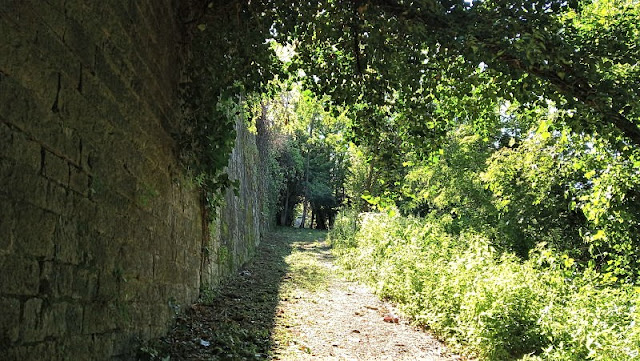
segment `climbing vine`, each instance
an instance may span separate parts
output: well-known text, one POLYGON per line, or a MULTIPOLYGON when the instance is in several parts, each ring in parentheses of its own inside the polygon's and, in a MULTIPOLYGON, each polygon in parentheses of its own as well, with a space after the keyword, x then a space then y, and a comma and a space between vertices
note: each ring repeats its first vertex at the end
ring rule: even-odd
POLYGON ((276 71, 267 67, 272 63, 273 52, 265 39, 269 30, 268 26, 269 22, 257 17, 258 12, 249 5, 239 1, 209 1, 203 8, 202 13, 196 16, 186 24, 191 43, 190 57, 185 69, 186 79, 181 85, 182 112, 183 116, 176 137, 180 150, 180 158, 197 185, 203 190, 206 205, 210 210, 221 204, 225 189, 235 186, 225 171, 235 140, 234 124, 237 117, 243 114, 243 96, 254 91, 262 90, 276 71))

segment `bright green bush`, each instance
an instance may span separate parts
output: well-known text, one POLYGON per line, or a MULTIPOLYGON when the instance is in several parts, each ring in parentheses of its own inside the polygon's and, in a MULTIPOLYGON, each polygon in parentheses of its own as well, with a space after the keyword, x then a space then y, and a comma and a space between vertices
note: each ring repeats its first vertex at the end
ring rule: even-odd
POLYGON ((630 147, 617 148, 616 144, 605 139, 572 133, 566 130, 551 135, 547 128, 549 124, 541 122, 539 133, 526 138, 517 148, 502 148, 489 157, 486 170, 479 176, 493 194, 495 207, 499 212, 498 222, 493 225, 502 236, 500 241, 524 257, 540 240, 544 240, 555 248, 570 253, 581 263, 592 263, 611 279, 618 279, 622 282, 633 282, 640 277, 640 250, 637 246, 640 233, 640 187, 640 152, 630 147))
POLYGON ((487 360, 627 360, 640 359, 640 314, 637 309, 640 298, 633 286, 609 286, 599 283, 602 278, 592 270, 579 271, 574 260, 543 245, 537 246, 526 262, 512 254, 499 254, 483 236, 469 232, 454 236, 445 231, 451 219, 422 219, 401 217, 391 213, 340 214, 330 235, 336 254, 347 275, 372 285, 380 295, 397 303, 405 313, 418 323, 427 326, 451 344, 487 360))

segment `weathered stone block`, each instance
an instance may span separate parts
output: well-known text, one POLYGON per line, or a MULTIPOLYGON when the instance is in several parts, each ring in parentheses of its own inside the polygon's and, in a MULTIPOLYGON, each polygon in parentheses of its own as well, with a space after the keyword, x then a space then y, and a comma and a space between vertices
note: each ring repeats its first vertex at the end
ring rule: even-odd
POLYGON ((117 325, 116 323, 117 319, 117 313, 115 309, 115 304, 111 303, 97 302, 99 303, 91 303, 84 307, 83 325, 82 328, 84 334, 93 334, 104 333, 115 329, 117 325))
POLYGON ((83 335, 84 336, 67 336, 61 340, 58 346, 58 353, 68 358, 72 356, 74 360, 91 360, 95 359, 95 357, 90 350, 91 345, 91 341, 88 337, 83 335))
POLYGON ((75 299, 86 300, 90 300, 94 299, 97 295, 98 277, 95 271, 91 271, 86 269, 78 269, 75 274, 72 289, 72 297, 75 299))
POLYGON ((41 327, 40 332, 46 337, 60 337, 64 335, 67 329, 66 318, 68 308, 68 304, 65 302, 58 302, 51 304, 44 304, 41 313, 41 327))
POLYGON ((41 165, 41 145, 34 141, 30 140, 23 134, 15 131, 13 135, 12 149, 13 151, 12 158, 19 162, 24 164, 32 168, 34 172, 39 172, 41 165))
POLYGON ((19 204, 25 203, 26 202, 44 209, 48 207, 46 198, 47 188, 50 181, 43 177, 34 175, 32 168, 23 164, 13 162, 11 165, 10 175, 5 184, 11 185, 11 187, 6 189, 11 191, 6 193, 19 204))
POLYGON ((91 343, 91 353, 94 355, 110 355, 114 354, 114 348, 116 339, 114 334, 96 334, 98 335, 93 335, 90 341, 91 343))
POLYGON ((88 196, 89 180, 89 175, 83 171, 78 167, 74 166, 70 166, 70 181, 69 185, 71 189, 84 196, 88 196))
POLYGON ((63 159, 52 153, 48 151, 43 151, 43 159, 43 175, 49 179, 56 181, 64 185, 69 185, 69 164, 63 159))
POLYGON ((41 341, 44 337, 42 330, 42 320, 41 313, 43 304, 43 300, 39 298, 31 298, 26 301, 24 307, 22 318, 22 337, 23 341, 28 342, 41 341))
POLYGON ((16 129, 11 129, 6 123, 0 123, 0 157, 10 158, 31 168, 34 172, 38 172, 40 169, 41 155, 41 146, 37 143, 27 138, 24 133, 21 132, 16 129))
POLYGON ((66 21, 64 12, 64 8, 58 4, 53 4, 53 2, 46 2, 39 5, 43 7, 42 16, 43 22, 55 33, 58 38, 62 39, 65 37, 66 29, 66 21))
POLYGON ((40 294, 55 298, 67 297, 72 295, 74 280, 74 267, 70 265, 61 264, 53 262, 43 262, 41 267, 40 276, 40 294))
POLYGON ((112 301, 117 299, 119 291, 119 282, 121 282, 120 278, 123 276, 121 269, 115 269, 107 270, 105 269, 100 272, 98 281, 99 279, 97 294, 97 298, 102 301, 112 301))
POLYGON ((54 245, 52 240, 54 239, 54 232, 57 220, 57 216, 50 212, 44 211, 28 204, 22 204, 17 206, 16 213, 17 218, 16 227, 16 243, 20 245, 20 252, 31 256, 43 258, 49 260, 53 259, 54 251, 54 245))
POLYGON ((136 199, 137 182, 138 182, 137 178, 130 174, 125 173, 121 171, 115 175, 114 173, 115 179, 113 183, 114 190, 124 197, 133 202, 126 202, 129 203, 134 203, 136 199))
POLYGON ((179 306, 174 298, 166 298, 162 299, 163 303, 156 303, 149 306, 150 311, 152 316, 151 321, 151 326, 160 328, 167 327, 172 321, 176 311, 174 307, 179 306))
MULTIPOLYGON (((12 152, 13 136, 13 132, 7 124, 0 118, 0 157, 7 157, 12 152)), ((0 84, 2 81, 2 75, 0 75, 0 84)))
POLYGON ((78 264, 80 260, 80 248, 78 244, 78 228, 77 224, 71 223, 60 218, 56 224, 54 234, 54 238, 55 242, 54 247, 54 258, 55 260, 63 263, 78 264))
POLYGON ((17 341, 19 335, 20 315, 20 301, 16 299, 2 297, 0 300, 0 318, 0 348, 4 348, 9 344, 17 341))
POLYGON ((151 323, 152 316, 148 308, 148 304, 140 303, 129 303, 129 311, 131 319, 131 323, 130 328, 133 324, 141 327, 139 328, 149 327, 151 323))
MULTIPOLYGON (((28 118, 32 119, 31 115, 32 109, 39 107, 28 90, 14 78, 12 77, 3 76, 0 82, 0 92, 3 96, 3 100, 0 104, 0 119, 3 119, 13 124, 17 123, 21 123, 21 121, 28 118)), ((7 51, 13 51, 16 47, 7 49, 7 51)), ((8 57, 3 57, 3 60, 10 58, 8 57)))
POLYGON ((76 335, 82 334, 83 320, 83 316, 84 310, 82 306, 78 304, 73 303, 69 303, 66 308, 65 319, 66 328, 65 331, 66 334, 76 335))
POLYGON ((137 280, 148 280, 152 278, 153 266, 153 256, 150 254, 146 254, 144 248, 134 243, 125 246, 122 259, 122 265, 125 279, 128 281, 137 280))
MULTIPOLYGON (((109 52, 117 51, 112 48, 108 49, 102 49, 101 51, 97 51, 94 55, 94 65, 96 74, 103 84, 111 91, 111 95, 117 99, 128 94, 127 88, 122 79, 115 71, 110 60, 107 59, 109 52)), ((119 123, 117 120, 115 124, 119 123)), ((113 46, 110 43, 109 46, 113 46)))
POLYGON ((15 223, 15 215, 13 203, 6 198, 0 195, 0 254, 7 254, 13 252, 15 223))
MULTIPOLYGON (((14 178, 15 166, 15 160, 4 158, 0 155, 0 184, 12 184, 12 179, 14 178)), ((8 187, 0 187, 0 194, 4 194, 13 193, 8 187)))
POLYGON ((61 337, 70 334, 80 334, 82 330, 82 325, 83 311, 81 305, 76 305, 66 302, 53 302, 49 301, 45 302, 41 299, 37 298, 33 298, 26 301, 24 307, 22 329, 22 337, 24 342, 34 342, 41 341, 46 338, 61 337))
POLYGON ((128 279, 127 281, 122 283, 120 287, 120 300, 127 303, 132 302, 140 301, 141 297, 145 290, 145 286, 144 282, 142 282, 136 279, 128 279))
POLYGON ((67 17, 65 23, 67 27, 67 31, 65 33, 64 42, 74 51, 74 55, 78 56, 82 64, 89 67, 93 62, 93 58, 95 50, 95 43, 86 30, 82 26, 82 25, 72 17, 67 17))
POLYGON ((36 260, 24 257, 13 255, 13 256, 5 258, 3 266, 3 274, 6 275, 0 285, 0 294, 19 295, 29 296, 30 295, 35 295, 38 293, 39 283, 39 266, 36 260))
POLYGON ((164 303, 167 299, 166 297, 167 293, 165 284, 154 283, 150 285, 149 291, 146 296, 148 298, 144 300, 144 304, 145 303, 151 304, 160 302, 164 303))
POLYGON ((70 216, 82 221, 91 223, 95 220, 97 213, 98 205, 94 202, 84 197, 79 196, 75 194, 70 194, 73 201, 73 212, 70 216))
POLYGON ((66 187, 55 181, 52 181, 42 178, 46 188, 45 195, 45 199, 43 200, 43 204, 37 204, 38 206, 42 206, 43 209, 47 209, 56 214, 66 216, 74 209, 74 205, 71 202, 69 191, 66 187))
POLYGON ((53 340, 48 342, 40 342, 35 344, 25 345, 9 349, 6 353, 7 360, 24 361, 61 361, 65 359, 62 356, 56 352, 56 344, 53 340))

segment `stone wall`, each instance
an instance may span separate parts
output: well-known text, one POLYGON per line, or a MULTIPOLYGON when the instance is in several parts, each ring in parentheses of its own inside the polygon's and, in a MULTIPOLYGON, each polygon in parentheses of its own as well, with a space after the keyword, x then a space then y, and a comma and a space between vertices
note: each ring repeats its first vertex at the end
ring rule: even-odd
POLYGON ((205 239, 202 278, 202 287, 215 288, 224 275, 235 270, 249 259, 253 254, 260 240, 262 224, 262 187, 257 173, 259 160, 255 134, 248 130, 245 121, 242 117, 238 117, 235 124, 236 134, 236 146, 232 152, 227 169, 230 179, 240 182, 237 193, 230 189, 225 194, 224 205, 217 210, 214 221, 207 225, 209 236, 205 239))
MULTIPOLYGON (((251 181, 240 186, 243 196, 236 199, 230 195, 217 229, 220 239, 206 240, 199 192, 186 180, 176 159, 173 141, 168 131, 178 115, 178 87, 180 64, 180 32, 175 0, 103 1, 62 0, 43 1, 1 0, 0 7, 0 248, 0 360, 122 360, 139 341, 163 334, 181 308, 197 299, 202 280, 211 285, 245 259, 259 238, 259 223, 249 220, 256 215, 254 185, 251 181)), ((244 179, 252 179, 243 166, 246 152, 236 151, 229 168, 244 179)), ((239 132, 239 137, 251 137, 247 133, 239 132)))

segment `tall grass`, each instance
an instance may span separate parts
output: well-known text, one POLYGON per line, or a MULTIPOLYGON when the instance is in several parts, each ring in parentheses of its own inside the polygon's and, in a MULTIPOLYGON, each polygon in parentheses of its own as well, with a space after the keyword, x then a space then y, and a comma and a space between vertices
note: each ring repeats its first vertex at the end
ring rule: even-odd
POLYGON ((372 285, 380 296, 396 302, 406 314, 420 324, 428 327, 453 346, 487 360, 640 360, 639 292, 635 286, 604 285, 594 270, 578 270, 572 259, 542 245, 535 249, 526 262, 511 254, 499 254, 485 237, 469 232, 456 235, 447 232, 448 219, 416 219, 381 213, 343 213, 338 217, 330 238, 339 262, 350 276, 372 285))

